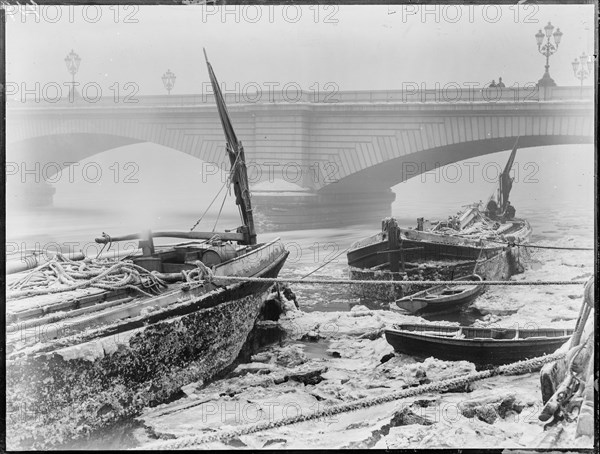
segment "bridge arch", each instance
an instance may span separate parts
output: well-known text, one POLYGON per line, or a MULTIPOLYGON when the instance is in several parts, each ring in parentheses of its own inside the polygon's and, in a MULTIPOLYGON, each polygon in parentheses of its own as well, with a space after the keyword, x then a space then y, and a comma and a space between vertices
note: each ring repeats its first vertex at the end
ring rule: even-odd
POLYGON ((25 139, 11 144, 7 149, 6 161, 19 169, 21 173, 26 172, 38 172, 46 178, 51 178, 59 171, 71 165, 108 150, 142 142, 142 141, 129 137, 92 133, 70 133, 66 134, 49 134, 25 139))
MULTIPOLYGON (((444 166, 469 159, 512 149, 517 139, 516 136, 506 137, 465 142, 427 149, 399 156, 358 171, 322 188, 319 192, 326 194, 331 192, 378 191, 385 190, 409 179, 444 166)), ((517 145, 518 149, 553 145, 576 144, 593 144, 593 138, 588 136, 549 135, 519 137, 517 145)), ((504 166, 503 161, 500 166, 504 166)))
MULTIPOLYGON (((594 136, 594 110, 591 101, 576 99, 570 87, 557 90, 547 102, 510 95, 496 103, 477 98, 470 102, 416 101, 394 92, 341 93, 337 103, 304 101, 298 103, 274 102, 230 104, 229 111, 238 136, 244 143, 249 163, 267 166, 279 165, 279 171, 287 165, 300 166, 303 176, 299 185, 314 192, 329 193, 388 188, 402 181, 409 162, 418 164, 418 172, 431 170, 436 164, 443 165, 512 147, 516 136, 521 136, 520 147, 572 143, 591 143, 594 136)), ((133 143, 148 142, 165 146, 218 165, 226 161, 223 134, 215 106, 208 101, 190 95, 177 97, 140 97, 138 104, 120 105, 108 102, 89 105, 25 105, 7 108, 7 158, 34 156, 33 161, 77 161, 106 149, 133 143), (70 144, 70 155, 64 144, 70 144)), ((272 174, 262 171, 264 178, 272 174)))

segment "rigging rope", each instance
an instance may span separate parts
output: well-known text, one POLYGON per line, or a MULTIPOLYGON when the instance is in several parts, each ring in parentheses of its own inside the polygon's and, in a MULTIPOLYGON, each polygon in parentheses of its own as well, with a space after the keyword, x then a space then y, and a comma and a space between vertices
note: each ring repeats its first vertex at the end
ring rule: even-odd
POLYGON ((230 185, 228 185, 228 189, 225 193, 221 206, 214 225, 212 231, 213 233, 215 230, 221 215, 224 205, 226 199, 228 194, 229 188, 230 190, 230 185))
POLYGON ((438 392, 463 386, 473 382, 499 375, 516 375, 533 372, 540 369, 544 364, 564 358, 566 354, 562 352, 548 355, 497 367, 493 369, 486 370, 415 387, 407 388, 388 394, 365 398, 350 402, 334 405, 306 414, 301 414, 273 421, 265 421, 243 425, 243 426, 206 435, 196 435, 183 437, 179 439, 159 442, 144 446, 138 449, 162 450, 167 449, 179 449, 212 442, 217 442, 262 431, 336 415, 415 396, 425 393, 438 392))
MULTIPOLYGON (((64 292, 89 287, 95 287, 107 290, 132 289, 150 297, 168 285, 155 274, 129 260, 113 260, 112 259, 73 261, 59 253, 54 259, 38 267, 8 286, 7 299, 15 299, 32 296, 64 292)), ((206 279, 218 281, 280 283, 343 285, 353 284, 362 285, 457 285, 457 281, 429 280, 393 280, 305 279, 310 275, 327 265, 346 251, 342 251, 330 260, 301 278, 274 278, 227 276, 212 276, 202 262, 197 262, 198 268, 190 273, 183 273, 184 280, 188 282, 193 279, 206 279)), ((460 281, 460 285, 517 286, 582 285, 587 283, 580 281, 460 281)))
POLYGON ((487 241, 496 243, 501 244, 505 244, 513 247, 536 248, 541 249, 564 250, 587 251, 594 251, 594 248, 578 247, 566 247, 554 246, 538 245, 534 245, 526 243, 521 243, 521 244, 513 242, 503 242, 490 239, 485 241, 487 241))
MULTIPOLYGON (((193 231, 201 221, 215 201, 225 186, 227 186, 228 191, 230 191, 231 180, 231 176, 233 173, 238 163, 239 157, 239 153, 238 153, 234 162, 230 170, 230 174, 229 175, 213 199, 205 211, 190 230, 193 231)), ((226 191, 217 219, 214 226, 212 231, 214 232, 223 208, 225 200, 227 196, 227 191, 226 191)))
POLYGON ((301 277, 301 281, 302 280, 311 275, 317 271, 321 269, 336 259, 341 255, 349 250, 351 246, 350 246, 338 254, 330 260, 325 263, 314 270, 305 275, 301 277))
POLYGON ((357 280, 347 279, 333 280, 319 279, 289 278, 267 278, 251 277, 229 276, 215 276, 215 280, 226 280, 248 282, 296 283, 315 284, 348 285, 346 284, 374 285, 458 285, 486 285, 525 286, 530 285, 534 286, 555 285, 583 285, 587 282, 579 281, 482 281, 461 281, 399 280, 357 280))
POLYGON ((227 183, 227 179, 221 187, 213 199, 204 212, 194 225, 189 231, 193 231, 198 225, 211 207, 216 199, 217 199, 219 195, 227 183))

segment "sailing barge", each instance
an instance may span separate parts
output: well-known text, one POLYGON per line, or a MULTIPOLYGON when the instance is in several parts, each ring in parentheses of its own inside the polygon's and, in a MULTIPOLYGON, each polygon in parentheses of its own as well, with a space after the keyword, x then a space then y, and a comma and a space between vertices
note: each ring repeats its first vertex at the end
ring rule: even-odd
POLYGON ((474 203, 446 221, 431 223, 421 218, 417 219, 417 228, 401 228, 395 218, 387 218, 382 221, 382 230, 378 233, 353 244, 347 254, 350 280, 387 280, 400 282, 392 285, 352 285, 351 290, 359 296, 391 302, 427 288, 427 286, 402 284, 402 280, 451 280, 472 274, 476 274, 487 280, 506 280, 512 275, 523 271, 520 247, 528 242, 532 231, 527 220, 515 218, 515 210, 508 200, 513 180, 509 175, 517 151, 516 144, 504 169, 500 176, 497 194, 492 195, 484 208, 481 203, 474 203))
POLYGON ((218 110, 227 142, 226 149, 231 164, 230 177, 243 225, 235 231, 213 232, 159 232, 97 238, 96 242, 106 244, 138 238, 141 252, 126 260, 73 260, 60 255, 31 271, 12 274, 7 293, 7 444, 12 449, 52 447, 82 439, 139 413, 144 407, 158 404, 177 396, 185 385, 209 380, 228 368, 235 361, 258 317, 271 285, 263 282, 229 281, 219 276, 254 277, 276 277, 289 254, 278 240, 258 244, 254 225, 243 148, 234 131, 212 67, 206 60, 218 110), (177 237, 187 240, 180 244, 161 246, 153 244, 157 237, 177 237), (38 282, 52 274, 57 282, 40 290, 38 282))

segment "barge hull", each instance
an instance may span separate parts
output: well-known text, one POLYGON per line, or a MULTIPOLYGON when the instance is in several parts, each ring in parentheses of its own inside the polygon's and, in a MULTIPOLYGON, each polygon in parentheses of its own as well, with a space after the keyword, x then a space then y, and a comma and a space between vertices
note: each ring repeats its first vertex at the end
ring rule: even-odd
MULTIPOLYGON (((187 384, 209 380, 227 367, 235 360, 253 327, 270 287, 269 283, 244 282, 229 285, 201 296, 194 302, 204 308, 190 313, 183 304, 183 314, 127 331, 117 330, 112 336, 95 339, 84 344, 35 355, 28 355, 9 361, 7 369, 7 448, 12 449, 37 449, 58 446, 66 442, 86 438, 98 430, 113 426, 120 421, 137 416, 144 407, 156 405, 171 399, 187 384)), ((275 261, 254 276, 261 277, 277 277, 289 253, 284 251, 275 261)))

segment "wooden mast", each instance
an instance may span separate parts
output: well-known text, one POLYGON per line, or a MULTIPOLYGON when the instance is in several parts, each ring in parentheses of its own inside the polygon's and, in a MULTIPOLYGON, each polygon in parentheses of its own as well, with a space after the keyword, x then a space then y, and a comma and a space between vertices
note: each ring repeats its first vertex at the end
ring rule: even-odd
POLYGON ((94 240, 98 243, 106 244, 116 241, 123 241, 133 239, 142 239, 140 243, 144 250, 144 255, 149 256, 154 255, 153 237, 168 237, 185 238, 194 240, 201 239, 210 239, 217 235, 224 241, 236 241, 241 244, 255 245, 257 241, 253 218, 243 145, 237 138, 233 129, 222 94, 212 67, 207 58, 206 51, 204 50, 205 57, 223 130, 227 141, 226 149, 231 165, 230 176, 236 198, 236 203, 239 207, 243 225, 235 232, 180 232, 174 231, 137 233, 128 235, 110 236, 105 234, 101 237, 94 240))
POLYGON ((230 176, 236 198, 236 204, 239 206, 243 224, 243 233, 246 238, 244 242, 251 245, 256 244, 256 235, 253 218, 244 151, 241 141, 238 140, 232 125, 222 93, 211 65, 208 60, 205 48, 203 50, 221 122, 227 143, 226 150, 230 160, 231 167, 230 176))
POLYGON ((511 178, 509 174, 514 162, 516 154, 519 137, 517 137, 515 144, 503 172, 499 175, 498 202, 498 208, 500 213, 504 213, 508 204, 509 199, 509 195, 512 187, 513 178, 511 178))

